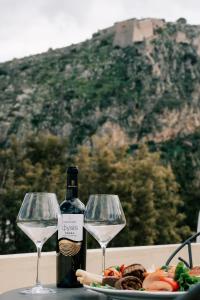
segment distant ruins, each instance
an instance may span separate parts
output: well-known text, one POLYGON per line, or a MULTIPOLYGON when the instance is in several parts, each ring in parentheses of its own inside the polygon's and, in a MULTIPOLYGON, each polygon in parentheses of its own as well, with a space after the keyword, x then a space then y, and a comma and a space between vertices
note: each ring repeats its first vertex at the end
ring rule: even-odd
MULTIPOLYGON (((154 39, 156 36, 156 31, 157 29, 165 27, 167 23, 166 23, 164 19, 148 18, 137 20, 139 19, 133 18, 125 21, 117 22, 112 26, 108 28, 98 31, 97 35, 101 38, 105 38, 105 36, 112 34, 114 35, 113 42, 113 46, 118 46, 124 48, 130 46, 134 43, 137 43, 154 39)), ((196 31, 197 35, 192 38, 187 36, 187 33, 179 28, 176 33, 172 37, 176 43, 189 44, 191 43, 196 49, 199 56, 200 56, 200 30, 199 26, 196 26, 196 31)), ((181 24, 186 24, 186 19, 181 18, 175 22, 181 24)))
POLYGON ((114 35, 113 45, 118 46, 123 48, 131 45, 135 42, 143 42, 144 40, 151 39, 154 37, 155 30, 160 27, 160 28, 164 26, 165 24, 165 20, 163 19, 148 18, 139 20, 134 18, 133 19, 125 20, 126 21, 117 22, 112 26, 108 28, 101 30, 100 30, 93 36, 97 35, 103 38, 104 37, 110 34, 114 35))
POLYGON ((115 32, 113 44, 115 46, 126 47, 131 45, 135 42, 141 42, 145 40, 153 38, 154 34, 154 30, 160 27, 164 27, 165 21, 162 19, 153 19, 147 18, 149 19, 143 19, 139 20, 135 19, 125 20, 127 21, 118 22, 114 24, 114 30, 115 32))

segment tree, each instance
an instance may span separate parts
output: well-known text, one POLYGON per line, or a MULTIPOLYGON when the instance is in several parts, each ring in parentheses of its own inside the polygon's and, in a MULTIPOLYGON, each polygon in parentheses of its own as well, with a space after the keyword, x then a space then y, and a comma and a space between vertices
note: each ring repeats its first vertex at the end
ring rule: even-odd
MULTIPOLYGON (((25 193, 30 192, 52 192, 56 193, 59 200, 64 199, 65 187, 65 173, 67 158, 67 144, 65 140, 51 135, 41 134, 37 135, 30 135, 25 140, 19 141, 14 137, 11 139, 9 148, 3 149, 0 150, 0 177, 1 181, 0 196, 0 208, 3 213, 0 216, 0 247, 1 253, 28 252, 35 250, 33 243, 16 227, 16 218, 25 193)), ((43 247, 47 249, 55 249, 55 240, 52 247, 51 242, 43 247)))
MULTIPOLYGON (((148 241, 158 244, 163 244, 175 242, 179 242, 190 234, 189 227, 184 225, 184 214, 178 213, 183 203, 179 195, 179 188, 172 170, 170 166, 166 166, 162 164, 159 153, 150 153, 145 145, 141 145, 138 150, 133 160, 132 172, 133 183, 134 181, 133 192, 136 198, 135 209, 136 213, 138 210, 139 219, 136 223, 136 229, 141 226, 147 236, 149 230, 153 229, 148 241), (150 208, 153 207, 155 211, 153 216, 153 209, 150 208)), ((137 244, 142 244, 147 238, 144 233, 143 235, 139 234, 136 239, 137 244)))
POLYGON ((196 231, 197 227, 197 223, 198 215, 200 208, 199 202, 200 194, 200 150, 200 131, 198 128, 194 133, 184 136, 179 136, 172 140, 163 143, 161 147, 162 151, 162 155, 165 160, 170 162, 177 181, 180 185, 180 195, 184 202, 184 206, 180 209, 186 214, 186 219, 185 221, 191 229, 192 231, 196 231))
MULTIPOLYGON (((115 246, 141 245, 161 243, 170 243, 182 241, 180 240, 189 234, 189 228, 183 224, 184 215, 179 213, 179 209, 182 204, 179 194, 178 185, 175 180, 171 167, 162 164, 159 153, 150 153, 145 145, 140 146, 136 153, 128 154, 128 146, 114 147, 105 138, 101 139, 93 138, 92 147, 81 146, 75 160, 80 169, 80 190, 85 200, 88 199, 89 194, 100 193, 118 194, 121 200, 125 213, 127 221, 126 229, 113 240, 110 245, 115 246)), ((93 246, 92 240, 90 240, 91 245, 93 246)))
MULTIPOLYGON (((126 216, 127 226, 111 241, 110 246, 123 246, 174 243, 179 241, 189 235, 189 228, 184 225, 184 214, 178 213, 181 209, 182 201, 179 195, 179 187, 170 166, 162 163, 159 153, 151 153, 144 144, 131 154, 127 145, 116 146, 111 143, 109 139, 93 137, 90 146, 81 146, 74 158, 70 157, 67 150, 67 142, 61 138, 45 134, 30 135, 23 140, 19 141, 14 136, 10 141, 8 147, 0 150, 0 207, 1 211, 0 218, 0 253, 10 253, 35 251, 33 243, 16 227, 16 217, 24 196, 28 192, 38 191, 55 192, 60 201, 64 198, 65 190, 66 166, 72 163, 78 165, 80 171, 79 175, 80 185, 80 199, 86 203, 90 194, 102 193, 113 194, 118 194, 126 216)), ((48 250, 55 249, 55 240, 51 239, 44 248, 48 250)), ((91 236, 88 243, 89 247, 97 247, 91 236)))

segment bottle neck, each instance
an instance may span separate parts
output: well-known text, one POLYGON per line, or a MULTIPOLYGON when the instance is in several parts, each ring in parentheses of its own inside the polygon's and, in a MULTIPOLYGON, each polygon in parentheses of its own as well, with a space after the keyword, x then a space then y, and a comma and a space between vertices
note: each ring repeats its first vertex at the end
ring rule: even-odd
POLYGON ((70 200, 74 198, 78 198, 78 178, 77 174, 68 174, 67 179, 67 187, 66 200, 70 200))

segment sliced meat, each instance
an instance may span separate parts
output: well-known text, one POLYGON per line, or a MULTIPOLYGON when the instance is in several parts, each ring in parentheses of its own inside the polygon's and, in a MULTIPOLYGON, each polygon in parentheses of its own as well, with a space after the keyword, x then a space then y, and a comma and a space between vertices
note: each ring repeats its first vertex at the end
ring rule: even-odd
POLYGON ((105 276, 107 277, 103 277, 102 284, 104 285, 108 285, 114 287, 115 287, 115 283, 119 280, 119 277, 111 276, 105 276))
POLYGON ((138 278, 142 281, 143 281, 145 277, 146 269, 140 264, 133 264, 128 266, 124 269, 124 270, 122 274, 122 277, 131 276, 137 277, 138 278))
POLYGON ((139 278, 132 276, 128 276, 124 277, 120 279, 117 279, 119 280, 115 283, 115 287, 116 289, 129 290, 138 290, 142 288, 142 282, 139 278))

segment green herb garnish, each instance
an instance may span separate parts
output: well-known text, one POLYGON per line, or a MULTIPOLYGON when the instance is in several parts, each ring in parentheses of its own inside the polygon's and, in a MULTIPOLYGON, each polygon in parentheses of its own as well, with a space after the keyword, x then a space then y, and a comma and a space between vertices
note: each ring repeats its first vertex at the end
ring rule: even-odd
POLYGON ((112 267, 114 268, 118 271, 120 271, 120 266, 117 265, 112 267))
POLYGON ((199 282, 200 282, 200 278, 195 276, 191 276, 189 273, 189 269, 187 268, 183 262, 179 262, 176 268, 175 273, 175 278, 174 278, 179 284, 179 290, 182 291, 186 291, 190 289, 193 285, 199 282))
POLYGON ((92 287, 100 288, 109 289, 114 289, 116 288, 109 286, 111 285, 105 284, 107 285, 101 285, 100 283, 96 283, 94 282, 89 285, 92 287))
POLYGON ((99 283, 92 282, 91 285, 93 287, 97 287, 98 288, 103 286, 99 283))

